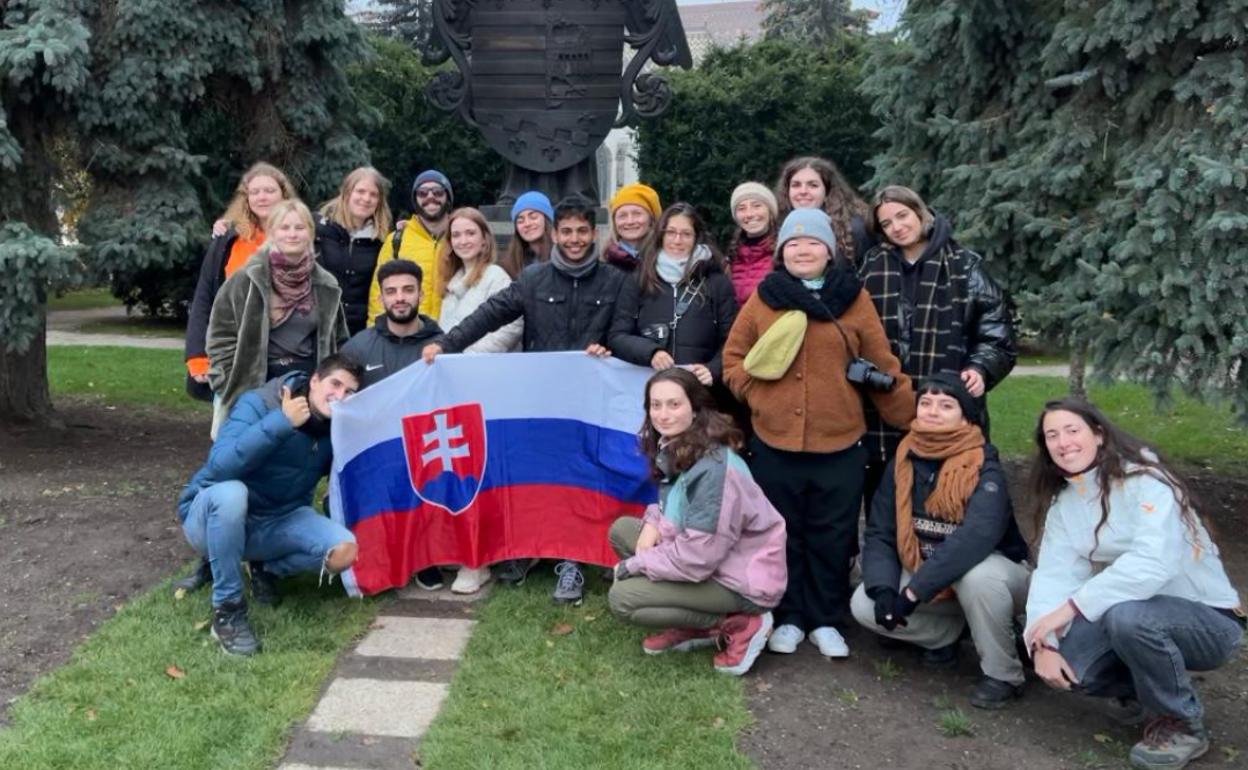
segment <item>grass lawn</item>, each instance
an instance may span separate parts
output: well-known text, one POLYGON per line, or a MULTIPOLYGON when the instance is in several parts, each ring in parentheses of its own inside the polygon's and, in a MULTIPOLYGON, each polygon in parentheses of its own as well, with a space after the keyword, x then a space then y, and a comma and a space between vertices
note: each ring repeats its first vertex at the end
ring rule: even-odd
MULTIPOLYGON (((1238 423, 1228 407, 1208 404, 1180 395, 1160 413, 1156 411, 1153 395, 1146 387, 1125 383, 1089 387, 1089 398, 1117 424, 1141 438, 1154 443, 1170 458, 1189 466, 1229 475, 1238 475, 1248 459, 1248 431, 1238 423)), ((992 440, 1006 456, 1029 456, 1034 452, 1033 433, 1037 418, 1045 402, 1067 394, 1067 382, 1064 378, 1041 377, 1010 377, 989 394, 992 440)))
POLYGON ((607 610, 603 581, 589 575, 585 604, 580 608, 557 607, 549 600, 554 578, 534 575, 519 591, 499 587, 479 612, 475 629, 442 711, 421 743, 419 753, 424 768, 488 767, 492 770, 511 768, 621 768, 748 768, 754 765, 734 748, 736 734, 751 721, 744 704, 741 680, 713 671, 710 650, 651 657, 643 654, 639 645, 645 631, 619 622, 607 610))
POLYGON ((77 330, 81 333, 92 334, 116 334, 143 337, 167 337, 180 339, 185 336, 185 325, 173 319, 163 318, 153 318, 137 312, 123 320, 115 321, 96 321, 84 324, 77 330))
POLYGON ((123 607, 77 650, 67 665, 41 678, 10 710, 11 727, 0 732, 0 767, 32 770, 143 768, 271 768, 281 756, 287 731, 310 712, 339 652, 354 638, 362 634, 379 608, 376 600, 349 600, 338 585, 317 590, 315 575, 284 582, 285 601, 279 609, 253 607, 251 617, 265 646, 263 654, 247 659, 225 656, 202 623, 211 616, 208 589, 176 601, 167 582, 123 607))
POLYGON ((47 350, 50 388, 54 398, 65 395, 86 396, 108 406, 138 406, 189 413, 210 414, 211 405, 190 398, 184 390, 185 368, 181 350, 155 350, 119 347, 51 346, 47 350))
POLYGON ((98 287, 71 291, 59 296, 48 297, 47 311, 83 310, 115 306, 122 303, 112 295, 108 287, 98 287))

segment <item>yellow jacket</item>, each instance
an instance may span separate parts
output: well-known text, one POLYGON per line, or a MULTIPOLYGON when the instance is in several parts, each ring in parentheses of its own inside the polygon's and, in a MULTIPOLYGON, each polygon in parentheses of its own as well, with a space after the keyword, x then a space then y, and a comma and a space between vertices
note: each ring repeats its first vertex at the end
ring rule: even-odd
MULTIPOLYGON (((432 318, 439 318, 441 299, 437 294, 437 267, 436 254, 443 237, 432 235, 417 216, 413 215, 406 223, 400 241, 399 257, 417 263, 422 271, 421 291, 422 295, 419 312, 432 318)), ((397 231, 387 236, 380 250, 369 293, 368 316, 369 324, 384 312, 380 290, 376 279, 377 271, 383 264, 396 258, 392 247, 397 231)))

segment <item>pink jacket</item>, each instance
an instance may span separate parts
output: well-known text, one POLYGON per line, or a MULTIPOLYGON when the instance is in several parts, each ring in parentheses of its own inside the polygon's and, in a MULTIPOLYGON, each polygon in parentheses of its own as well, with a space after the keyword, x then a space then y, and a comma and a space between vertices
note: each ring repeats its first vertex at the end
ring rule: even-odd
MULTIPOLYGON (((727 447, 721 447, 706 454, 687 471, 661 483, 660 502, 646 508, 644 519, 660 531, 659 544, 626 560, 626 571, 657 581, 700 582, 711 579, 761 607, 776 607, 787 586, 785 523, 753 479, 744 461, 727 447)), ((660 455, 660 468, 665 458, 660 455)))
POLYGON ((742 239, 732 257, 730 263, 731 277, 738 305, 742 307, 765 276, 772 271, 772 261, 775 250, 774 239, 765 238, 760 241, 752 243, 742 239))

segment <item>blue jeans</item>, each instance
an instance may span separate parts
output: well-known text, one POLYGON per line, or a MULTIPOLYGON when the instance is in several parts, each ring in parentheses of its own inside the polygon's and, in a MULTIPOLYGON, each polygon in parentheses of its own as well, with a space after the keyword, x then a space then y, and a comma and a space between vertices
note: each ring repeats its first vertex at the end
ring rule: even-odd
POLYGON ((1060 653, 1072 667, 1079 682, 1072 690, 1083 694, 1101 697, 1136 697, 1149 715, 1176 717, 1198 725, 1203 719, 1203 707, 1192 685, 1188 672, 1213 670, 1226 662, 1241 641, 1243 630, 1237 622, 1207 605, 1176 597, 1159 595, 1146 600, 1123 602, 1113 606, 1095 623, 1077 617, 1059 646, 1060 653))
POLYGON ((266 571, 279 576, 319 570, 326 553, 341 543, 356 541, 351 532, 310 507, 302 507, 282 516, 248 517, 248 489, 241 481, 225 481, 202 489, 191 503, 182 527, 187 540, 196 551, 209 559, 213 576, 213 605, 236 601, 242 598, 241 561, 263 561, 266 571))

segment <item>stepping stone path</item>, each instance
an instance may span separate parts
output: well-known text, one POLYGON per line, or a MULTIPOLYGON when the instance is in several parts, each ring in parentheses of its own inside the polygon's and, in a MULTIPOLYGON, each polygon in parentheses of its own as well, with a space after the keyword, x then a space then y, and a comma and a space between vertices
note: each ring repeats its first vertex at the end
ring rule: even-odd
POLYGON ((310 718, 295 730, 279 770, 409 770, 417 766, 414 758, 417 744, 437 714, 449 690, 451 679, 473 628, 474 603, 488 595, 494 584, 490 583, 476 595, 455 595, 447 588, 431 593, 412 585, 399 591, 395 599, 385 605, 363 639, 339 660, 310 718))

